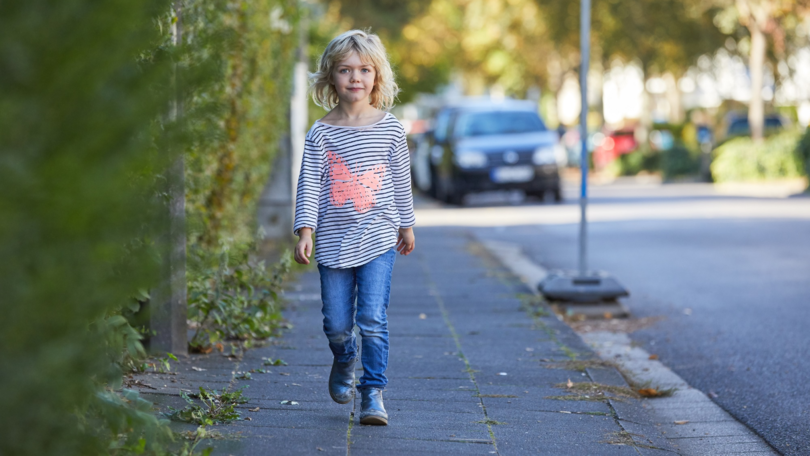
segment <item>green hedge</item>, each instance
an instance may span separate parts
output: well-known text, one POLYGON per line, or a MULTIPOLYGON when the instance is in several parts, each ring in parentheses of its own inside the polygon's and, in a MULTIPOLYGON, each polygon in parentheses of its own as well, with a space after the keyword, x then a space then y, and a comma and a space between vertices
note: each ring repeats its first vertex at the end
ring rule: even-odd
POLYGON ((715 157, 711 166, 712 176, 716 182, 747 182, 798 178, 806 175, 805 162, 798 146, 800 138, 800 133, 793 131, 787 131, 767 137, 762 143, 756 143, 748 137, 741 137, 730 140, 714 150, 715 157))
POLYGON ((117 362, 125 348, 125 321, 115 315, 139 288, 146 288, 157 279, 154 257, 159 208, 153 195, 159 191, 157 175, 180 149, 171 138, 172 124, 157 122, 167 110, 171 80, 170 49, 155 23, 167 20, 168 2, 160 0, 58 1, 29 0, 5 2, 0 9, 0 184, 0 285, 3 306, 0 318, 0 455, 106 455, 112 437, 135 427, 139 432, 130 443, 138 446, 141 436, 156 444, 164 431, 133 394, 127 401, 104 387, 120 384, 121 372, 117 362))
POLYGON ((806 128, 797 146, 797 152, 800 158, 804 163, 805 176, 810 176, 810 128, 806 128))
POLYGON ((292 70, 297 42, 297 2, 292 0, 196 0, 189 2, 185 12, 184 25, 187 42, 186 68, 193 73, 200 65, 206 65, 213 79, 202 90, 189 94, 185 107, 187 117, 194 127, 193 143, 187 152, 186 172, 187 202, 190 247, 217 251, 221 241, 244 246, 252 241, 257 227, 255 216, 258 199, 269 175, 271 165, 281 138, 288 130, 288 117, 292 70))
POLYGON ((661 151, 661 171, 665 179, 672 179, 680 177, 697 175, 700 170, 700 151, 686 147, 682 142, 678 141, 673 147, 667 150, 661 151))
MULTIPOLYGON (((185 42, 178 51, 169 42, 172 2, 167 0, 67 0, 56 2, 11 0, 0 7, 0 239, 0 285, 3 314, 0 320, 0 453, 18 456, 164 454, 172 437, 167 427, 152 414, 151 405, 130 391, 121 390, 122 372, 129 360, 143 356, 137 335, 123 316, 138 308, 132 297, 158 283, 161 232, 165 231, 164 171, 175 157, 186 154, 190 248, 215 262, 222 239, 247 253, 255 231, 255 205, 269 170, 280 132, 286 130, 286 114, 296 20, 293 0, 184 0, 185 42), (173 99, 176 73, 186 114, 178 125, 168 121, 169 101, 173 99)), ((189 276, 205 276, 211 264, 191 264, 189 276)), ((253 262, 253 271, 264 271, 253 262)))
POLYGON ((186 71, 199 76, 198 68, 204 66, 209 79, 201 90, 189 94, 185 104, 186 118, 193 130, 192 141, 186 153, 186 187, 188 238, 189 319, 204 325, 193 340, 193 347, 200 349, 225 337, 240 338, 265 337, 276 332, 281 321, 279 300, 276 294, 288 265, 280 264, 267 271, 263 263, 257 261, 257 205, 282 137, 289 131, 288 118, 292 71, 298 42, 297 27, 299 13, 296 0, 198 0, 189 2, 185 11, 184 28, 187 37, 184 61, 186 71), (223 272, 242 272, 251 281, 223 279, 223 272), (268 292, 255 300, 243 300, 244 294, 268 292), (210 295, 223 297, 213 303, 206 297, 210 295), (273 281, 264 280, 261 274, 276 276, 273 281))

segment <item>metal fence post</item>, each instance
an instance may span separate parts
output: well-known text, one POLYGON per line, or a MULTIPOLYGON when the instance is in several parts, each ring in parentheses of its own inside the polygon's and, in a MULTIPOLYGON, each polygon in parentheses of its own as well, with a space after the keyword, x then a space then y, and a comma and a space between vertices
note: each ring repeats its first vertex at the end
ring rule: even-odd
MULTIPOLYGON (((186 255, 185 216, 184 164, 182 152, 169 167, 167 174, 167 191, 169 196, 168 213, 167 251, 163 252, 163 267, 161 271, 162 281, 152 294, 149 306, 149 325, 152 332, 148 345, 150 353, 157 354, 172 353, 176 355, 186 355, 188 351, 187 320, 186 255)), ((175 46, 181 45, 182 37, 182 15, 181 2, 177 1, 174 5, 176 20, 172 26, 172 41, 175 46)), ((182 110, 182 104, 179 95, 177 70, 174 73, 175 97, 171 104, 169 116, 173 121, 178 119, 182 110)))

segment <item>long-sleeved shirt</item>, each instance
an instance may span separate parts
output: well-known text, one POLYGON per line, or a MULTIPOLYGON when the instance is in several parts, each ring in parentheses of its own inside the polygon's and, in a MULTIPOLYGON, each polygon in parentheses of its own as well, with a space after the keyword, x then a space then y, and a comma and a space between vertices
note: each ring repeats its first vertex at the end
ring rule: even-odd
POLYGON ((308 227, 318 234, 314 258, 323 266, 334 268, 346 268, 360 266, 373 260, 396 245, 398 229, 412 227, 415 223, 411 186, 409 155, 403 126, 392 114, 387 113, 384 118, 374 124, 358 127, 337 126, 316 122, 307 133, 300 175, 298 180, 294 230, 296 236, 300 228, 308 227))

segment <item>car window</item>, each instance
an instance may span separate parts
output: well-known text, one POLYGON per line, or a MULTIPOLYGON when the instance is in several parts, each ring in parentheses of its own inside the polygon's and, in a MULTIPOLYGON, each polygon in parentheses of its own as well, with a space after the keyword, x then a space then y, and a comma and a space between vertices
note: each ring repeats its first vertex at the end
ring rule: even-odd
POLYGON ((438 113, 435 121, 434 132, 434 137, 437 142, 444 142, 447 138, 450 124, 450 120, 452 112, 446 109, 438 113))
POLYGON ((765 128, 768 129, 778 129, 783 127, 781 120, 777 117, 769 117, 765 118, 765 128))
POLYGON ((728 129, 728 136, 742 135, 746 135, 750 133, 750 130, 747 119, 744 118, 733 121, 730 125, 728 129))
MULTIPOLYGON (((741 118, 732 122, 728 129, 728 136, 745 135, 750 135, 750 130, 749 123, 747 118, 741 118)), ((783 128, 782 120, 778 117, 766 117, 764 120, 764 127, 766 130, 771 129, 779 129, 783 128)))
POLYGON ((546 128, 539 116, 535 113, 527 111, 496 111, 492 112, 481 112, 467 113, 460 115, 456 124, 454 131, 456 137, 465 137, 521 133, 546 131, 546 128))

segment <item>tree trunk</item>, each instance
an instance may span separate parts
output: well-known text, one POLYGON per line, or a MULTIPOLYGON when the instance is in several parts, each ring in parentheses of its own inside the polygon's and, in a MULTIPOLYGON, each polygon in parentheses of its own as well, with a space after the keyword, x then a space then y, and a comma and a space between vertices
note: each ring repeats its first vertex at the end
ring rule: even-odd
POLYGON ((649 74, 649 69, 646 61, 642 63, 642 84, 643 88, 642 95, 642 107, 639 120, 639 124, 635 132, 636 141, 641 145, 646 145, 653 126, 653 119, 652 115, 653 103, 653 98, 647 88, 647 81, 649 74))
POLYGON ((752 139, 756 142, 762 142, 764 131, 764 104, 762 96, 764 63, 766 50, 766 42, 764 33, 756 20, 751 20, 748 27, 751 35, 751 48, 749 58, 749 68, 751 80, 751 95, 748 116, 751 134, 752 139))

